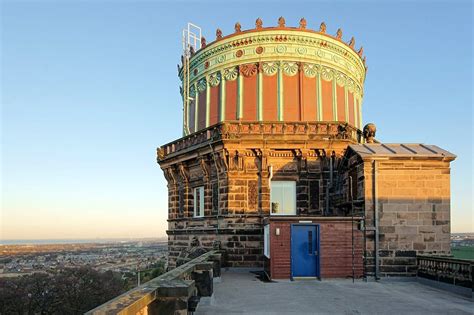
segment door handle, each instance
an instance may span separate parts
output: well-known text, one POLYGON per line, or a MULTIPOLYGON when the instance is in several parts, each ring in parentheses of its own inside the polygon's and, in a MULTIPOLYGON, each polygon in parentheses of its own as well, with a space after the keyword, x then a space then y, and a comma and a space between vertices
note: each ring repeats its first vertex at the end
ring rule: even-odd
POLYGON ((314 254, 317 255, 318 255, 318 251, 315 251, 314 254))

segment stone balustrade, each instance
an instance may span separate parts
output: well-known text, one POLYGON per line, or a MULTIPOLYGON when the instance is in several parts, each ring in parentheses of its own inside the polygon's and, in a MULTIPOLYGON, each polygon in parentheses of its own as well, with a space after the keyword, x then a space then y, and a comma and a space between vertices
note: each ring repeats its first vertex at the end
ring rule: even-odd
POLYGON ((237 140, 244 137, 247 139, 268 139, 268 137, 274 137, 283 136, 289 139, 307 139, 310 134, 312 139, 331 140, 348 140, 359 143, 362 135, 360 130, 349 124, 345 124, 334 121, 328 122, 285 122, 281 121, 277 122, 244 121, 225 121, 217 124, 159 147, 157 150, 157 155, 158 161, 163 160, 176 153, 201 145, 207 145, 207 143, 220 140, 237 140))
POLYGON ((86 313, 89 315, 103 315, 108 314, 134 315, 139 314, 143 315, 166 314, 186 314, 190 311, 194 311, 199 301, 200 297, 211 296, 213 292, 213 277, 220 277, 221 255, 218 251, 210 251, 160 276, 149 281, 86 313))
POLYGON ((417 256, 417 267, 418 265, 417 276, 419 277, 453 285, 473 289, 474 261, 457 259, 448 257, 426 256, 417 256))

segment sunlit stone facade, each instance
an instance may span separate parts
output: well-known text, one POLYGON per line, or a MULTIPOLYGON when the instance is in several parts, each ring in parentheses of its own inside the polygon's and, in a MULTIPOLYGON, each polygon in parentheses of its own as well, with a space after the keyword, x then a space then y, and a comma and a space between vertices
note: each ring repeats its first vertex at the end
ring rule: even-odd
MULTIPOLYGON (((375 126, 370 125, 362 131, 362 105, 366 67, 362 48, 356 49, 354 37, 345 43, 340 28, 334 36, 328 34, 324 22, 318 31, 307 29, 305 19, 301 20, 298 27, 288 27, 282 17, 276 27, 265 27, 259 18, 254 29, 242 30, 239 23, 235 24, 235 33, 225 36, 217 29, 215 41, 208 43, 202 38, 202 48, 192 54, 189 64, 189 87, 190 102, 185 104, 183 119, 183 137, 158 148, 158 161, 168 182, 169 200, 169 266, 175 266, 195 254, 217 246, 225 252, 225 261, 228 266, 263 268, 271 278, 294 278, 295 260, 291 250, 292 228, 298 225, 317 226, 317 244, 311 251, 317 261, 316 277, 337 277, 392 274, 412 274, 413 257, 419 252, 449 253, 446 238, 449 232, 449 163, 455 157, 444 150, 413 148, 403 149, 403 144, 391 149, 375 141, 375 126), (422 179, 429 174, 432 182, 443 181, 441 191, 427 189, 423 192, 416 190, 430 184, 422 179), (395 160, 380 164, 381 179, 372 176, 375 160, 395 160), (402 190, 405 179, 410 182, 403 190, 386 191, 381 185, 399 185, 402 190), (373 151, 371 155, 363 155, 365 150, 373 151)), ((182 80, 184 71, 182 64, 178 70, 182 80)))

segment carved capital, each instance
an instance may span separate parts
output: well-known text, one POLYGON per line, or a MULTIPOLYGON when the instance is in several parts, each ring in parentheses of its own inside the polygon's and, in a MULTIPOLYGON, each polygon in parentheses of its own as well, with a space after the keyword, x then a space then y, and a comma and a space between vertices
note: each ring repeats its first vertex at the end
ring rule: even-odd
POLYGON ((221 75, 220 72, 216 72, 210 75, 209 74, 208 80, 211 87, 214 87, 220 84, 221 79, 221 75))
POLYGON ((175 170, 172 166, 165 169, 163 169, 164 176, 168 183, 173 185, 177 184, 177 175, 175 170))
POLYGON ((246 77, 250 77, 256 75, 258 71, 258 68, 256 64, 243 64, 245 65, 240 65, 240 73, 246 77))
POLYGON ((159 147, 158 149, 157 147, 157 161, 159 162, 163 160, 165 156, 165 150, 163 148, 159 147))
POLYGON ((206 181, 209 181, 211 172, 210 171, 210 167, 208 163, 206 158, 202 156, 199 159, 199 164, 201 168, 202 172, 203 170, 204 177, 206 181))
POLYGON ((182 181, 187 183, 189 180, 189 172, 186 166, 182 163, 181 162, 178 166, 178 171, 182 181))

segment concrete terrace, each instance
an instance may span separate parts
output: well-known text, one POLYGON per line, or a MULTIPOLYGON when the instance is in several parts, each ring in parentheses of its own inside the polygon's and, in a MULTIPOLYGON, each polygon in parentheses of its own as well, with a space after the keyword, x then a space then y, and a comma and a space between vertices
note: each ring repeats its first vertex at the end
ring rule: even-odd
POLYGON ((379 282, 365 282, 359 279, 354 283, 350 280, 325 280, 321 281, 313 280, 266 282, 262 282, 252 273, 248 271, 233 271, 223 271, 220 282, 214 283, 214 295, 210 298, 203 298, 199 304, 195 314, 342 314, 474 314, 474 302, 467 298, 421 284, 414 280, 383 280, 379 282))

